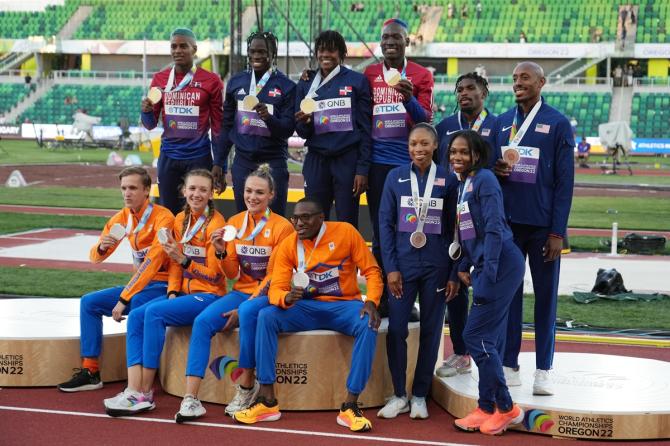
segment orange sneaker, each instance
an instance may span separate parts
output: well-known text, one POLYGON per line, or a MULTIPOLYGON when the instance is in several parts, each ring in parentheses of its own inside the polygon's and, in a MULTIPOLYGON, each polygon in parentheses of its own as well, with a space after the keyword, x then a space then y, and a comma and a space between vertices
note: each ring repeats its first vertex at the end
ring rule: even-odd
POLYGON ((511 425, 519 424, 523 421, 524 415, 524 411, 517 405, 515 403, 510 411, 503 413, 498 410, 496 410, 494 414, 480 426, 480 432, 489 435, 500 435, 511 425))
POLYGON ((476 409, 469 414, 463 418, 457 419, 454 422, 455 426, 460 429, 464 431, 475 431, 479 430, 481 425, 495 414, 485 412, 481 408, 477 407, 476 409))
POLYGON ((260 395, 253 404, 247 409, 236 412, 232 415, 235 421, 245 424, 253 424, 264 421, 275 421, 281 419, 281 414, 277 401, 269 402, 260 395))
POLYGON ((357 403, 353 403, 343 403, 337 419, 337 423, 342 426, 347 427, 354 432, 366 432, 372 429, 371 422, 366 418, 364 416, 357 403))

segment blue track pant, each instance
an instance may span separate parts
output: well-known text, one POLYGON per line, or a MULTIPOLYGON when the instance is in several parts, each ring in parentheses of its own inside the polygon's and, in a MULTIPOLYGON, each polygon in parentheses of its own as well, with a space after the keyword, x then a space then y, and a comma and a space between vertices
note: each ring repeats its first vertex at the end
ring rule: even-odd
POLYGON ((240 305, 238 313, 239 321, 239 338, 240 350, 238 364, 240 368, 252 369, 256 367, 255 348, 258 315, 260 311, 270 305, 267 296, 259 296, 255 298, 247 300, 240 305))

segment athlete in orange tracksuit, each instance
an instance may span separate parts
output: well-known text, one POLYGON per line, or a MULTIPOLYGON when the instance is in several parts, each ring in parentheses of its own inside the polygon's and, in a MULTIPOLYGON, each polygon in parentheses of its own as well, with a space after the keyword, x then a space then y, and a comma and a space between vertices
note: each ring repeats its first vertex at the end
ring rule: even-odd
POLYGON ((368 431, 372 425, 363 415, 357 405, 358 396, 363 390, 371 373, 376 344, 376 330, 379 324, 379 316, 376 309, 383 287, 380 269, 362 237, 352 225, 342 222, 324 222, 323 209, 318 202, 306 198, 297 202, 292 220, 297 233, 288 237, 279 247, 275 255, 269 295, 271 306, 262 310, 258 315, 256 342, 256 355, 258 378, 261 388, 255 403, 249 409, 234 413, 235 420, 248 424, 260 421, 273 421, 282 417, 272 387, 275 380, 275 365, 278 333, 323 329, 335 330, 354 337, 351 369, 347 381, 348 396, 338 416, 338 424, 348 427, 353 431, 368 431), (367 300, 363 303, 357 281, 358 270, 367 280, 367 300), (306 274, 310 282, 304 289, 291 284, 301 274, 306 274))
POLYGON ((126 286, 118 286, 93 292, 83 296, 80 302, 80 321, 82 368, 77 370, 69 381, 59 384, 57 389, 67 392, 73 392, 98 389, 103 386, 100 376, 98 359, 102 345, 102 316, 113 316, 115 320, 121 321, 124 315, 150 301, 158 297, 166 295, 168 274, 167 272, 169 259, 155 238, 159 229, 164 227, 171 231, 173 226, 174 217, 170 211, 162 206, 150 204, 148 199, 151 186, 151 178, 145 169, 140 167, 130 167, 123 170, 119 175, 125 207, 108 220, 97 242, 90 250, 90 261, 97 264, 102 262, 112 255, 120 244, 120 240, 110 236, 110 230, 115 225, 121 225, 124 229, 132 250, 135 273, 126 286))

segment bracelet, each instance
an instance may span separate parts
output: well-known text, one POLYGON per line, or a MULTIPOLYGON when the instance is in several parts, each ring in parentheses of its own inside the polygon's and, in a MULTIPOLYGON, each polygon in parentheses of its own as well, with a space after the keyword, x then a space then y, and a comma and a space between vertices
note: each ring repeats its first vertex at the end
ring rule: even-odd
POLYGON ((188 257, 186 257, 181 263, 182 268, 187 269, 190 265, 192 261, 192 259, 188 257))

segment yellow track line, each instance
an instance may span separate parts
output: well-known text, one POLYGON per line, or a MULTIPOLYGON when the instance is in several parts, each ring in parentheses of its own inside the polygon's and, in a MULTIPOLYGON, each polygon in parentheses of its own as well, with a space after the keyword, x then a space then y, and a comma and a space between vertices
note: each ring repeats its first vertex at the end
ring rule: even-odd
MULTIPOLYGON (((670 340, 647 338, 636 338, 617 336, 609 336, 585 334, 556 333, 556 340, 563 342, 575 342, 591 344, 598 344, 621 345, 670 348, 670 340)), ((534 340, 535 336, 533 332, 524 331, 522 335, 522 339, 527 340, 534 340)), ((449 334, 449 328, 445 327, 444 334, 449 334)))

